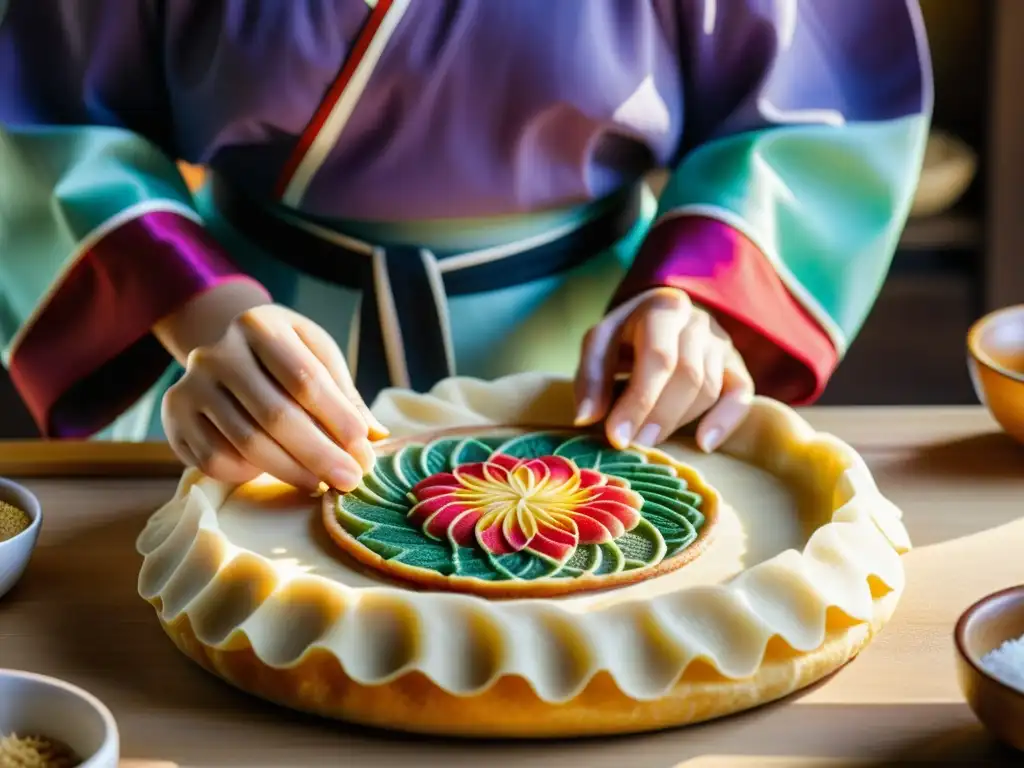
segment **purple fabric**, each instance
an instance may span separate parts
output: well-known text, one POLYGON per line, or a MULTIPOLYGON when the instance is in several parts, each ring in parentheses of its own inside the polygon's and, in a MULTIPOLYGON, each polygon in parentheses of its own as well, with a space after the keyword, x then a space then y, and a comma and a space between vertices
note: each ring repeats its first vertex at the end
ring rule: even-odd
POLYGON ((194 220, 169 212, 152 212, 130 220, 105 236, 79 257, 12 353, 9 369, 12 379, 45 437, 84 437, 100 429, 138 399, 171 363, 169 355, 150 333, 152 325, 194 297, 228 280, 249 280, 223 254, 218 244, 194 220), (146 253, 152 258, 138 259, 138 253, 146 253))
MULTIPOLYGON (((813 0, 797 3, 749 0, 416 0, 399 26, 346 129, 302 201, 306 213, 350 219, 399 220, 508 214, 576 204, 608 194, 652 168, 676 163, 687 148, 715 136, 765 125, 756 100, 764 95, 779 109, 835 109, 851 121, 893 118, 923 112, 930 93, 917 58, 917 0, 813 0), (784 15, 789 7, 798 10, 791 26, 784 15)), ((0 30, 0 120, 7 122, 123 125, 149 137, 174 156, 213 167, 251 190, 269 195, 287 157, 333 79, 368 13, 365 0, 173 0, 46 0, 11 0, 0 30)))

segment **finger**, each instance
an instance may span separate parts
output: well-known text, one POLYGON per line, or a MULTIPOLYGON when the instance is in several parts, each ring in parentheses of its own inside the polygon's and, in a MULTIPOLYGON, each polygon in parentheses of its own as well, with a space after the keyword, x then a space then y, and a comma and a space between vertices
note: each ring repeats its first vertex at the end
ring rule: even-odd
POLYGON ((722 395, 727 355, 729 347, 712 339, 706 350, 703 366, 704 377, 702 383, 689 407, 680 416, 676 424, 677 429, 689 424, 711 409, 722 395))
POLYGON ((661 429, 657 424, 647 423, 650 415, 672 378, 680 359, 680 340, 691 314, 674 307, 654 307, 639 315, 629 331, 634 352, 634 361, 628 385, 613 407, 606 424, 609 441, 617 448, 623 448, 636 438, 640 428, 646 426, 649 432, 661 429))
POLYGON ((375 456, 368 437, 368 427, 362 415, 340 389, 324 365, 290 326, 276 328, 250 317, 243 320, 241 326, 250 346, 262 364, 278 383, 309 414, 314 417, 330 436, 358 461, 364 471, 369 471, 374 467, 375 456))
POLYGON ((724 371, 722 393, 717 403, 706 413, 697 429, 696 440, 699 447, 704 451, 709 453, 715 450, 732 434, 745 418, 752 404, 754 393, 754 385, 738 354, 733 353, 732 358, 727 363, 724 371))
POLYGON ((727 347, 713 341, 706 346, 701 367, 702 381, 693 399, 678 396, 680 392, 689 393, 693 388, 694 375, 689 366, 678 366, 672 378, 652 412, 647 424, 641 428, 635 441, 641 445, 654 446, 666 439, 677 430, 694 420, 714 405, 721 393, 727 347))
POLYGON ((226 482, 240 484, 250 481, 261 474, 262 470, 246 461, 220 433, 213 424, 200 414, 195 414, 182 424, 181 436, 187 449, 195 459, 195 466, 208 476, 226 482))
POLYGON ((593 327, 584 337, 574 387, 577 412, 574 422, 576 426, 583 427, 590 426, 601 420, 607 413, 611 405, 615 371, 620 345, 618 334, 622 324, 605 322, 593 327))
POLYGON ((324 433, 308 414, 272 381, 259 365, 252 351, 245 345, 229 363, 216 356, 196 362, 213 374, 259 426, 303 467, 332 487, 345 491, 354 489, 361 480, 363 472, 358 462, 324 433))
POLYGON ((245 461, 284 482, 299 488, 316 489, 320 483, 319 478, 302 466, 245 413, 229 394, 213 386, 204 398, 205 404, 202 413, 245 461))
POLYGON ((314 323, 299 322, 294 325, 294 331, 313 354, 319 359, 343 394, 353 405, 362 417, 368 429, 370 440, 380 440, 390 436, 390 430, 376 418, 356 387, 345 359, 337 345, 327 332, 314 323))

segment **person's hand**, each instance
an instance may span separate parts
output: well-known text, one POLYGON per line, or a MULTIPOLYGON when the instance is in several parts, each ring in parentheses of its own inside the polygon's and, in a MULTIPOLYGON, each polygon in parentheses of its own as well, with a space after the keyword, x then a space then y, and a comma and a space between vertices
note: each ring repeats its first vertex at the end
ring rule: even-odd
POLYGON ((576 378, 577 426, 588 426, 605 419, 608 440, 620 450, 632 442, 652 446, 667 438, 677 429, 703 416, 697 430, 697 443, 704 451, 713 451, 738 426, 748 412, 754 392, 753 381, 728 336, 707 312, 693 305, 683 290, 664 288, 645 293, 638 301, 619 308, 589 331, 584 341, 581 361, 576 378), (613 403, 613 389, 617 372, 629 372, 629 381, 622 395, 613 403))
POLYGON ((185 463, 199 468, 208 475, 229 482, 243 483, 265 472, 298 487, 315 489, 323 482, 344 492, 355 488, 375 461, 370 440, 385 437, 388 432, 372 415, 356 389, 340 350, 327 332, 308 319, 284 307, 268 304, 241 311, 216 342, 194 347, 187 356, 185 375, 163 396, 162 421, 171 446, 185 463))

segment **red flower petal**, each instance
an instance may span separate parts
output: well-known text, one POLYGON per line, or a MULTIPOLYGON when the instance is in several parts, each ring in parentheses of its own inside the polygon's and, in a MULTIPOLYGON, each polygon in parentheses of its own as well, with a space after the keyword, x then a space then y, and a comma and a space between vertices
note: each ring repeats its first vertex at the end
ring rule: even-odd
MULTIPOLYGON (((573 516, 580 531, 580 541, 583 542, 583 532, 581 520, 587 518, 591 519, 604 528, 612 539, 617 538, 623 534, 626 530, 618 514, 592 504, 584 504, 574 510, 573 516)), ((598 543, 595 541, 589 540, 585 543, 598 543)))
POLYGON ((578 514, 573 516, 577 527, 578 535, 578 544, 598 544, 611 542, 613 538, 608 528, 593 518, 583 515, 578 514))
POLYGON ((577 508, 577 514, 595 517, 594 511, 612 515, 623 528, 623 532, 634 528, 640 520, 640 513, 632 507, 616 502, 590 502, 577 508))
POLYGON ((643 500, 637 493, 631 490, 614 486, 604 486, 593 490, 591 500, 594 501, 613 501, 638 509, 642 506, 643 500))
POLYGON ((620 478, 613 478, 595 470, 591 469, 580 469, 580 488, 600 487, 619 479, 620 478))
POLYGON ((416 525, 420 525, 424 524, 426 520, 436 513, 446 505, 455 501, 451 494, 446 493, 435 497, 424 499, 414 505, 407 515, 407 519, 412 523, 416 525))
POLYGON ((476 542, 475 529, 476 525, 482 515, 482 511, 478 509, 471 509, 464 514, 456 519, 451 526, 449 532, 450 536, 459 547, 470 547, 476 542))
POLYGON ((540 534, 532 538, 527 548, 528 550, 547 557, 560 563, 563 563, 570 558, 575 550, 575 546, 562 543, 551 540, 540 534))
POLYGON ((515 551, 519 551, 525 548, 530 541, 531 537, 522 527, 514 509, 510 509, 504 516, 502 527, 502 533, 509 546, 515 551))
POLYGON ((467 505, 454 502, 449 502, 435 513, 425 524, 423 528, 424 532, 433 537, 439 539, 445 538, 448 530, 452 523, 462 514, 471 510, 467 505))
POLYGON ((430 486, 419 491, 416 495, 420 501, 454 493, 465 488, 459 484, 453 485, 440 485, 430 486))
POLYGON ((512 470, 524 461, 520 459, 502 454, 495 454, 488 458, 487 463, 496 465, 508 470, 512 470))
MULTIPOLYGON (((546 522, 537 521, 538 535, 542 535, 546 538, 558 543, 569 545, 575 548, 578 538, 576 531, 556 526, 546 522)), ((576 523, 575 518, 572 523, 576 523)))
POLYGON ((502 533, 500 522, 482 529, 476 528, 476 539, 480 546, 486 551, 492 554, 497 555, 509 554, 515 551, 510 547, 502 533))
POLYGON ((455 475, 451 473, 438 473, 426 478, 413 486, 412 491, 415 495, 419 496, 422 492, 428 488, 440 485, 458 485, 458 481, 455 475))
POLYGON ((547 456, 532 461, 531 465, 537 465, 536 473, 541 477, 547 479, 548 484, 554 487, 562 486, 579 475, 580 471, 571 461, 559 456, 547 456))

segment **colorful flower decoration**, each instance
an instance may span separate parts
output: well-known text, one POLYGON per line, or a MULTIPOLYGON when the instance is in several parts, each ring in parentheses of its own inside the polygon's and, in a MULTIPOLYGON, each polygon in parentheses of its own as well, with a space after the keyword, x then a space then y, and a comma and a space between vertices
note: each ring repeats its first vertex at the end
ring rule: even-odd
POLYGON ((479 546, 492 556, 527 551, 560 563, 567 562, 579 545, 609 543, 636 527, 641 518, 642 496, 629 489, 627 481, 589 469, 581 469, 563 456, 546 456, 535 459, 518 459, 496 452, 487 461, 460 465, 453 472, 436 474, 418 483, 411 491, 417 500, 409 514, 409 519, 433 539, 449 539, 455 547, 479 546))
POLYGON ((700 510, 703 500, 670 465, 650 463, 641 452, 614 450, 589 434, 531 433, 510 438, 442 438, 426 445, 408 445, 394 454, 381 458, 357 490, 340 496, 335 510, 338 523, 352 542, 375 553, 387 562, 444 575, 494 581, 609 575, 651 567, 682 552, 695 541, 706 520, 700 510))

